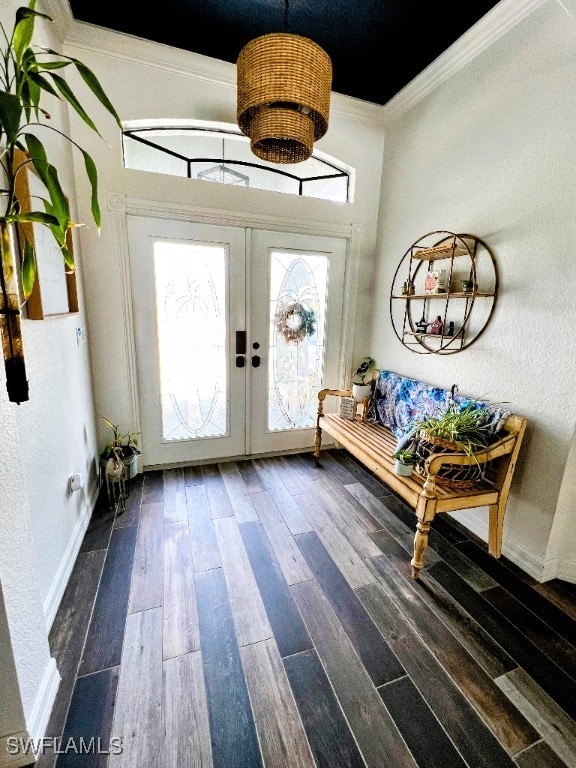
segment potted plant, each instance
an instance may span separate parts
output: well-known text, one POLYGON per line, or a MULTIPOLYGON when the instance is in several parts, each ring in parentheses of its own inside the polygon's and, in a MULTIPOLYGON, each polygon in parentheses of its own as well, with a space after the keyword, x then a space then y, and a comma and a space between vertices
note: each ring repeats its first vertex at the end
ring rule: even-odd
MULTIPOLYGON (((461 404, 452 399, 438 415, 414 419, 409 426, 411 432, 415 437, 417 468, 422 469, 425 461, 431 454, 448 453, 464 454, 470 458, 477 452, 487 447, 494 437, 491 419, 492 413, 490 407, 476 400, 461 404)), ((442 467, 437 478, 440 482, 465 487, 471 485, 483 476, 484 466, 476 462, 465 466, 447 465, 442 467)))
POLYGON ((395 460, 395 473, 401 476, 410 476, 413 471, 416 459, 416 454, 406 449, 400 449, 391 455, 395 460))
POLYGON ((18 284, 17 251, 15 226, 19 228, 21 259, 21 281, 24 301, 30 296, 36 277, 36 263, 32 230, 34 224, 47 227, 61 252, 65 268, 70 271, 75 268, 73 255, 69 245, 69 230, 74 226, 68 198, 60 183, 57 168, 49 160, 42 139, 49 131, 58 134, 82 154, 85 168, 91 188, 91 214, 98 229, 101 221, 98 199, 98 181, 96 165, 90 155, 60 129, 50 124, 50 113, 44 106, 47 97, 67 102, 90 128, 100 135, 98 129, 61 73, 67 66, 76 69, 89 91, 114 118, 118 126, 122 130, 120 118, 92 71, 79 60, 32 43, 35 21, 40 18, 52 21, 50 17, 35 10, 35 0, 29 0, 28 6, 17 8, 11 33, 0 24, 0 176, 0 251, 2 271, 0 307, 9 311, 0 317, 0 325, 3 342, 9 399, 12 403, 29 400, 21 333, 20 314, 21 303, 18 284), (31 200, 28 194, 21 191, 19 176, 27 166, 32 169, 45 189, 42 196, 31 200))
POLYGON ((376 364, 374 359, 372 357, 366 356, 353 374, 353 380, 352 389, 353 397, 356 402, 362 402, 364 398, 370 396, 372 390, 371 375, 372 370, 374 370, 376 364), (367 384, 366 379, 370 373, 370 380, 367 384))
POLYGON ((114 451, 121 460, 126 470, 126 479, 131 479, 137 475, 137 459, 141 452, 138 447, 138 442, 139 432, 129 432, 122 434, 118 425, 114 424, 106 418, 102 417, 105 423, 109 426, 113 433, 113 437, 106 445, 100 456, 100 463, 101 467, 105 468, 108 460, 114 451))

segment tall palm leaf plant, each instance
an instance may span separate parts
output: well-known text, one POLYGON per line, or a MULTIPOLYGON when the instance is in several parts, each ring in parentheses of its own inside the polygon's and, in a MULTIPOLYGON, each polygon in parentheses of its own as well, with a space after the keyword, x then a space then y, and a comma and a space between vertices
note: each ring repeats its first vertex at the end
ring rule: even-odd
MULTIPOLYGON (((99 230, 101 217, 98 199, 98 178, 96 166, 91 156, 70 137, 50 123, 50 113, 43 107, 47 97, 66 102, 94 132, 100 135, 99 130, 61 73, 70 66, 77 71, 85 85, 121 128, 120 118, 93 72, 79 60, 33 43, 35 21, 40 18, 52 21, 50 17, 35 10, 36 0, 29 0, 28 6, 17 8, 13 28, 9 33, 0 21, 0 245, 2 256, 2 268, 0 278, 0 325, 10 401, 18 402, 28 399, 28 385, 26 379, 20 327, 20 305, 13 228, 23 224, 38 224, 48 228, 57 243, 67 270, 75 269, 74 258, 67 242, 68 231, 75 225, 71 217, 69 200, 61 185, 56 166, 48 159, 42 138, 47 131, 54 131, 72 144, 82 155, 91 190, 91 215, 99 230), (19 198, 17 179, 27 166, 31 167, 43 185, 44 196, 25 201, 19 198)), ((33 242, 26 229, 22 227, 21 281, 24 301, 30 296, 36 277, 36 260, 33 242)))

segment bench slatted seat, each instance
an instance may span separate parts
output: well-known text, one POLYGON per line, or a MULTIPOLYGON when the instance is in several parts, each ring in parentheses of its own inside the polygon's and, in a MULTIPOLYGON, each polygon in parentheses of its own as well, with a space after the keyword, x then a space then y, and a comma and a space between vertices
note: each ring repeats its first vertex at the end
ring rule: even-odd
POLYGON ((506 503, 527 420, 517 415, 508 415, 502 431, 503 437, 472 456, 445 453, 429 457, 425 463, 423 476, 414 471, 409 478, 395 474, 393 454, 396 450, 398 439, 389 428, 366 418, 368 398, 360 406, 360 413, 350 420, 333 413, 324 413, 325 397, 352 397, 351 390, 322 389, 318 394, 318 410, 314 457, 319 466, 321 455, 322 434, 324 431, 385 483, 416 512, 417 522, 412 562, 412 577, 417 579, 424 565, 424 558, 430 527, 436 514, 485 506, 489 507, 489 553, 496 558, 500 558, 506 503), (489 469, 482 478, 465 488, 453 487, 438 480, 438 474, 444 464, 469 466, 478 463, 483 464, 490 462, 489 469))

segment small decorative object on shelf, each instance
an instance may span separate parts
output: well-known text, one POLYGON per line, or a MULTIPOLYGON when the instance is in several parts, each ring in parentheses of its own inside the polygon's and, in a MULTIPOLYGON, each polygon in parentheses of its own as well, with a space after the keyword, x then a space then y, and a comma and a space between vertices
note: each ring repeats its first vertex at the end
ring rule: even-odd
POLYGON ((402 293, 403 296, 414 295, 415 291, 414 283, 410 280, 403 282, 402 293))
POLYGON ((437 335, 441 335, 443 332, 444 324, 439 314, 431 324, 430 333, 437 335))
POLYGON ((432 263, 430 261, 429 270, 425 278, 424 287, 424 292, 427 294, 432 294, 436 292, 437 281, 437 277, 435 272, 432 268, 432 263))
POLYGON ((445 269, 440 269, 433 271, 436 276, 436 293, 443 293, 447 292, 447 286, 446 282, 447 278, 445 269))
POLYGON ((425 278, 424 289, 425 294, 443 293, 447 291, 446 280, 446 269, 432 269, 432 263, 430 261, 429 270, 425 278))
POLYGON ((415 325, 417 333, 426 333, 429 324, 426 320, 423 314, 422 317, 415 325))
POLYGON ((486 243, 474 235, 437 230, 422 236, 409 247, 400 261, 393 278, 390 295, 390 314, 394 332, 401 343, 416 354, 452 354, 462 351, 472 344, 484 331, 493 314, 498 293, 499 281, 498 270, 493 254, 486 243), (408 293, 408 282, 416 286, 415 292, 408 293), (427 323, 426 318, 437 319, 427 323))

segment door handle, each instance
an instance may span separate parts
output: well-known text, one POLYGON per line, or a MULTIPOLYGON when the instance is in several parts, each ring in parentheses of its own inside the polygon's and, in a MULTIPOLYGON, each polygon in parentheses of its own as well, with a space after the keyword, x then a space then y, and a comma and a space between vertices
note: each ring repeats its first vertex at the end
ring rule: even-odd
POLYGON ((241 368, 245 367, 246 343, 246 331, 236 331, 236 345, 235 354, 236 352, 235 364, 237 368, 241 368))
POLYGON ((246 355, 246 331, 236 331, 236 355, 246 355))
POLYGON ((252 358, 252 367, 257 368, 260 366, 261 359, 259 355, 253 355, 252 358))

